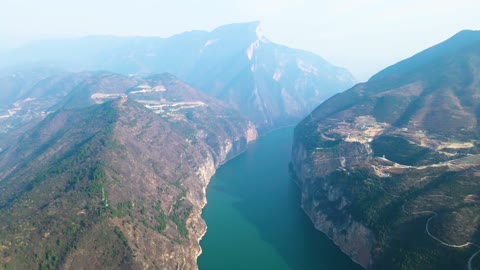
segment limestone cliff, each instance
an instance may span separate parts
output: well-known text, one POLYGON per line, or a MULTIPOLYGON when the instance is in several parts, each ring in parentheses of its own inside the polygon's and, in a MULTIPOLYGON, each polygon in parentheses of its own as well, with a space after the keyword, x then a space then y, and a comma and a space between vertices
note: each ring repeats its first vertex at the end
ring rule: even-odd
POLYGON ((333 173, 368 160, 371 151, 368 145, 363 145, 356 143, 341 142, 334 148, 326 148, 312 153, 308 151, 302 143, 296 140, 292 153, 293 166, 291 167, 297 183, 302 191, 301 206, 311 219, 315 227, 326 234, 332 240, 348 255, 356 262, 367 268, 371 259, 371 250, 375 243, 375 237, 371 230, 361 223, 354 219, 347 209, 353 202, 340 186, 335 185, 335 180, 327 177, 333 173))

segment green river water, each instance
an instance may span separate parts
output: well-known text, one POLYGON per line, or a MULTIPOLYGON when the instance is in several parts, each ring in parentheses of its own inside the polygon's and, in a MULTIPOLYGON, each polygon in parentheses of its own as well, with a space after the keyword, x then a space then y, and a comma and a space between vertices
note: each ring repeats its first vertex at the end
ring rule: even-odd
POLYGON ((208 186, 207 193, 208 203, 202 213, 208 227, 208 231, 200 243, 203 251, 198 260, 199 270, 232 270, 243 269, 247 270, 262 269, 268 270, 297 269, 362 269, 345 255, 323 234, 315 229, 306 215, 300 207, 300 191, 290 178, 288 172, 293 134, 293 127, 279 130, 260 138, 249 146, 248 150, 219 168, 208 186))

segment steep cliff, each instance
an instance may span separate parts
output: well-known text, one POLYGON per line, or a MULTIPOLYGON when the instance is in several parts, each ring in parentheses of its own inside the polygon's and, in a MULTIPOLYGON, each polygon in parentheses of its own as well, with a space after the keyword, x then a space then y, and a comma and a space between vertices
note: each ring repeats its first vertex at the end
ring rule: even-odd
POLYGON ((349 205, 355 203, 354 198, 349 196, 349 185, 354 184, 349 182, 344 175, 341 182, 339 176, 349 168, 359 166, 363 162, 367 162, 372 152, 370 146, 357 143, 327 141, 325 145, 316 145, 315 150, 304 144, 296 136, 292 156, 294 177, 302 191, 301 206, 311 219, 316 228, 323 232, 330 238, 347 254, 356 262, 365 267, 369 265, 372 249, 376 242, 374 232, 352 215, 349 210, 349 205))
POLYGON ((457 269, 476 266, 480 263, 476 256, 480 241, 478 233, 479 197, 479 139, 480 69, 480 42, 479 31, 464 31, 444 42, 382 71, 370 80, 328 100, 316 109, 296 127, 292 158, 292 170, 302 191, 302 206, 310 217, 317 228, 324 232, 346 253, 355 261, 369 269, 457 269))

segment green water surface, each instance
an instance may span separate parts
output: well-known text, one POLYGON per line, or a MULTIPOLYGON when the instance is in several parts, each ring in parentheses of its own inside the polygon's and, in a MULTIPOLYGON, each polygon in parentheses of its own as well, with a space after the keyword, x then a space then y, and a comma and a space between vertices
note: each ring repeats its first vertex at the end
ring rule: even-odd
POLYGON ((362 269, 345 255, 323 234, 315 229, 306 215, 300 207, 300 191, 290 178, 288 172, 293 134, 293 128, 286 128, 274 132, 258 140, 250 145, 247 151, 219 168, 207 189, 207 204, 202 213, 208 227, 207 233, 201 242, 203 252, 198 260, 199 270, 273 269, 271 270, 292 269, 362 269))

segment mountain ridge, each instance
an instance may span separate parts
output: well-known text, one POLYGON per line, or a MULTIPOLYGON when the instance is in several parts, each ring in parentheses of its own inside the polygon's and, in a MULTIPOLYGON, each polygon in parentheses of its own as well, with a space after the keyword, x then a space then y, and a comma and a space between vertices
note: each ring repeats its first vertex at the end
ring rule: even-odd
POLYGON ((331 98, 319 106, 296 127, 291 168, 302 191, 302 206, 318 229, 326 233, 350 257, 367 269, 429 269, 473 267, 479 263, 474 257, 478 248, 478 222, 474 221, 480 210, 476 194, 480 193, 478 182, 479 135, 480 129, 478 125, 480 102, 480 31, 466 31, 454 36, 446 41, 382 71, 371 79, 331 98), (463 44, 456 43, 459 38, 463 40, 463 44))
POLYGON ((440 57, 457 52, 460 50, 474 45, 480 41, 480 36, 479 34, 480 30, 462 30, 443 42, 442 42, 397 63, 384 69, 378 73, 372 76, 370 80, 377 80, 387 76, 390 74, 395 73, 399 75, 413 68, 418 68, 424 65, 422 63, 427 63, 440 57))
POLYGON ((312 109, 333 94, 352 86, 355 80, 347 70, 330 64, 324 59, 314 54, 280 45, 268 40, 261 29, 259 22, 250 22, 221 26, 209 32, 205 31, 188 32, 167 38, 145 37, 95 37, 41 42, 11 51, 1 57, 3 65, 15 63, 33 63, 37 62, 41 65, 56 65, 70 71, 95 70, 107 70, 127 75, 136 74, 144 75, 167 72, 174 74, 191 85, 229 104, 240 111, 254 122, 261 133, 283 126, 294 124, 303 117, 312 109))
MULTIPOLYGON (((68 101, 47 115, 31 129, 26 129, 18 140, 5 145, 0 154, 0 217, 0 244, 2 267, 25 269, 77 268, 82 269, 100 268, 104 269, 173 268, 182 267, 196 270, 196 258, 200 252, 199 241, 207 228, 199 213, 206 202, 205 193, 206 185, 218 166, 244 150, 249 142, 256 139, 257 134, 253 124, 226 105, 180 81, 174 75, 164 74, 143 78, 103 72, 91 74, 63 74, 68 78, 81 81, 63 98, 68 101)), ((38 93, 56 92, 46 88, 38 93)), ((57 88, 54 82, 52 90, 57 88)))

